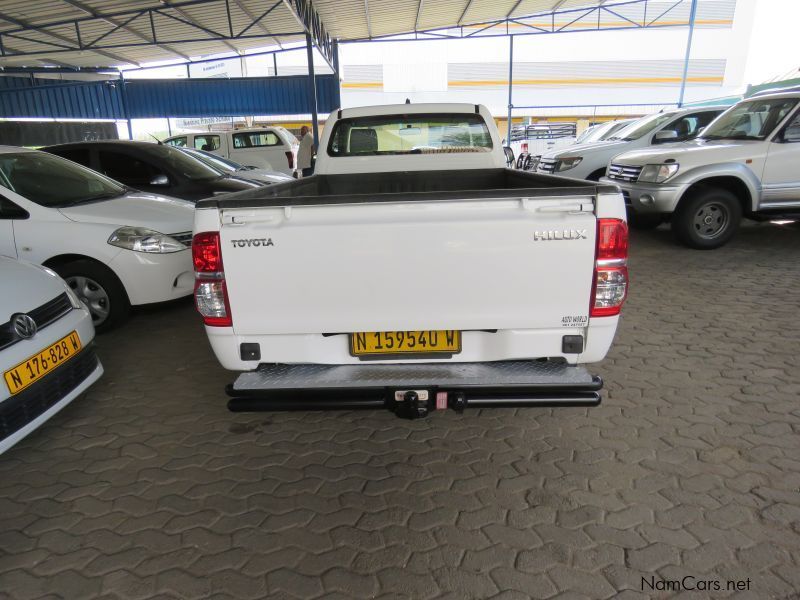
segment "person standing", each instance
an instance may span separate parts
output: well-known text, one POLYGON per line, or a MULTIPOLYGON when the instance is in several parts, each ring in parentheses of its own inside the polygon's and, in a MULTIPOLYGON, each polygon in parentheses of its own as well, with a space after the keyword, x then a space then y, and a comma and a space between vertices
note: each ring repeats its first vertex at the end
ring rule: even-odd
POLYGON ((313 140, 313 136, 310 132, 308 126, 302 126, 300 131, 301 137, 298 153, 298 169, 300 169, 303 177, 307 177, 313 175, 312 158, 314 149, 313 140))

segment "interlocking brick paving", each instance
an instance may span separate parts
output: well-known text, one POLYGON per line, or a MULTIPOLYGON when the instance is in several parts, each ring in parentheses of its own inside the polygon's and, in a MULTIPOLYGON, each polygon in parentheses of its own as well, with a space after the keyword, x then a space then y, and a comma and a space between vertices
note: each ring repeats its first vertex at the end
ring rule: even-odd
POLYGON ((800 590, 800 226, 747 226, 728 247, 707 253, 673 245, 668 229, 633 234, 631 268, 632 288, 617 340, 607 360, 595 368, 607 381, 604 404, 597 409, 507 409, 435 414, 423 421, 402 421, 387 412, 229 414, 222 388, 232 377, 216 364, 190 301, 139 311, 126 326, 97 340, 106 375, 89 392, 0 459, 0 596, 11 598, 264 598, 704 598, 708 593, 643 592, 641 578, 751 579, 750 591, 711 594, 745 598, 790 598, 800 590))

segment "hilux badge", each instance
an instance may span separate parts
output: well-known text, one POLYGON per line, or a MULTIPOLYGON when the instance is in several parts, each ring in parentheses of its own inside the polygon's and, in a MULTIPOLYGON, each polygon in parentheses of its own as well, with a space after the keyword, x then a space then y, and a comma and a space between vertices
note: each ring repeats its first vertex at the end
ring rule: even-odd
POLYGON ((587 239, 587 229, 582 229, 578 230, 574 229, 565 230, 556 230, 534 231, 533 237, 535 241, 573 240, 587 239))

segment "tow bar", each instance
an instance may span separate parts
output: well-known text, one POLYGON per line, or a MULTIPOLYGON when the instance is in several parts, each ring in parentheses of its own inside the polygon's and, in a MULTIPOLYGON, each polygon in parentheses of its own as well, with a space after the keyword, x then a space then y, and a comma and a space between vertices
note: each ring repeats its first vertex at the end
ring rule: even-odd
POLYGON ((450 409, 461 412, 468 408, 598 406, 601 401, 602 378, 590 374, 582 367, 544 361, 505 361, 492 363, 439 363, 344 365, 263 365, 256 371, 241 374, 237 380, 225 389, 229 396, 228 409, 235 412, 261 411, 387 409, 402 418, 415 419, 424 418, 432 412, 450 409))

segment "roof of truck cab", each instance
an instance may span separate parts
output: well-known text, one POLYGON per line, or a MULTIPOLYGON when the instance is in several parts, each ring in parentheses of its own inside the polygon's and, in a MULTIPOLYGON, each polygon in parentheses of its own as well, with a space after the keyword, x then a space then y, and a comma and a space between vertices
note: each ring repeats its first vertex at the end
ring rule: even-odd
POLYGON ((338 118, 348 118, 383 115, 406 114, 451 113, 473 114, 488 110, 483 106, 478 104, 460 103, 405 103, 401 104, 391 104, 375 106, 368 106, 340 109, 334 112, 338 118))

